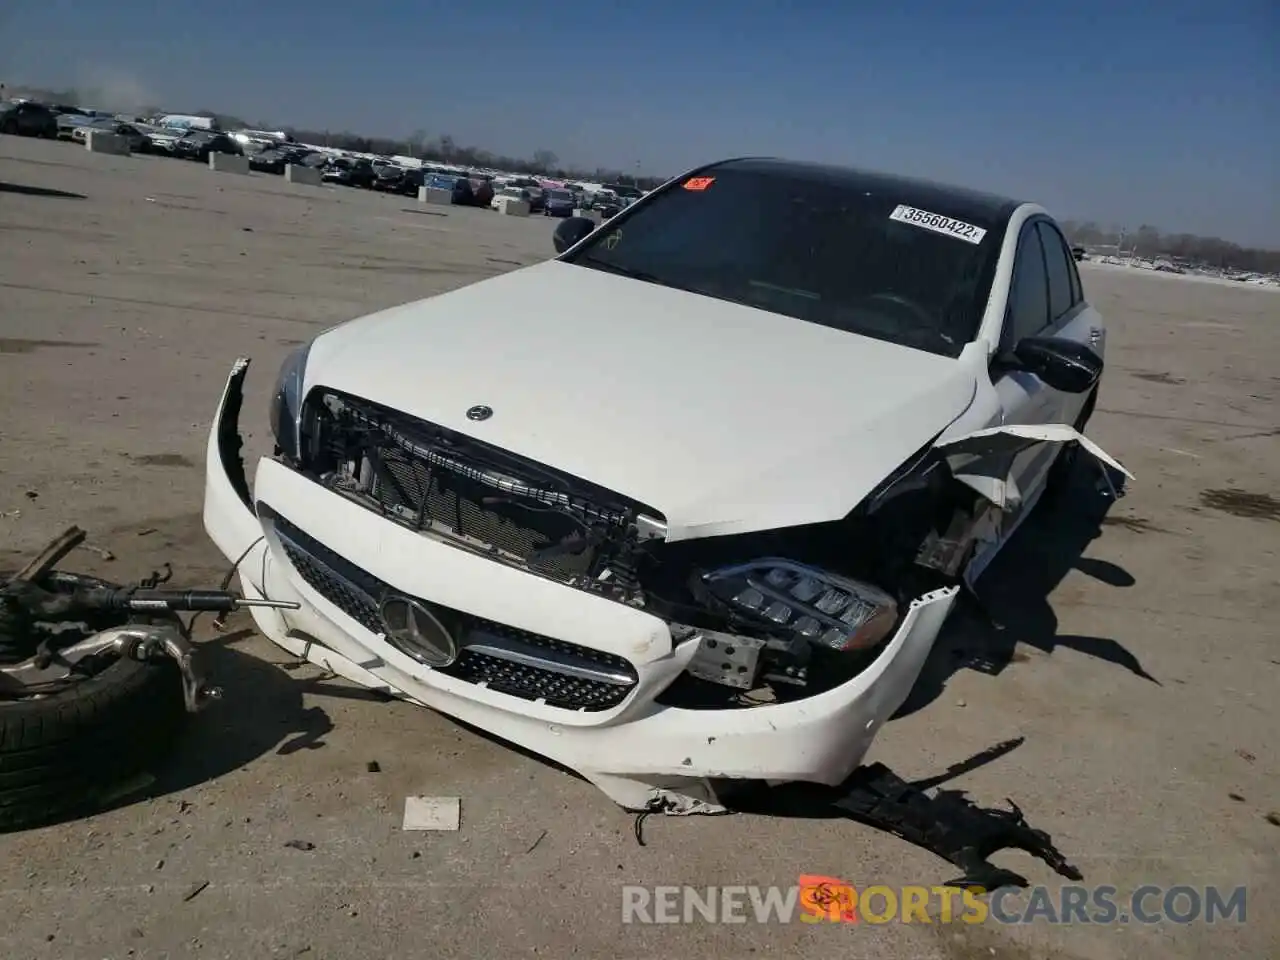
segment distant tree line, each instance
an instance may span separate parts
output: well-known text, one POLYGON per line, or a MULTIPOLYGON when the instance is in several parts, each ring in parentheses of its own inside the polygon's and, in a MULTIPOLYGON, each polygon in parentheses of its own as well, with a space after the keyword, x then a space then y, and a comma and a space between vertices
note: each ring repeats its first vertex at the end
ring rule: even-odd
POLYGON ((1091 222, 1063 221, 1062 225, 1072 243, 1091 248, 1115 247, 1118 253, 1152 259, 1168 259, 1179 264, 1260 273, 1280 274, 1280 251, 1246 247, 1215 237, 1206 237, 1184 233, 1162 233, 1150 225, 1141 225, 1135 231, 1091 222))

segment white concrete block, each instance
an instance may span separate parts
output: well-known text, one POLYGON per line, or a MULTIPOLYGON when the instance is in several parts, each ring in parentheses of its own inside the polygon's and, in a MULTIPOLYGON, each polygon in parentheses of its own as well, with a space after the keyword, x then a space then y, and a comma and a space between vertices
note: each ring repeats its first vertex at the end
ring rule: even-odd
POLYGON ((243 156, 213 152, 209 154, 209 168, 215 171, 242 174, 250 174, 249 158, 243 156))
POLYGON ((419 202, 448 205, 452 204, 453 195, 451 190, 445 189, 423 186, 419 188, 418 197, 419 202))
POLYGON ((499 212, 503 214, 511 216, 528 217, 530 214, 530 205, 528 201, 513 197, 500 197, 497 199, 499 212))
POLYGON ((318 186, 322 184, 321 173, 318 168, 295 164, 287 164, 284 169, 284 177, 287 182, 307 185, 318 186))
POLYGON ((582 209, 574 209, 573 214, 574 217, 589 219, 598 224, 602 222, 603 218, 600 211, 593 209, 582 209))
POLYGON ((109 131, 89 130, 86 135, 85 142, 87 152, 126 156, 131 155, 130 141, 125 137, 109 131))
POLYGON ((447 831, 458 831, 460 824, 460 798, 452 797, 439 797, 407 796, 405 802, 402 829, 406 831, 434 830, 447 831))

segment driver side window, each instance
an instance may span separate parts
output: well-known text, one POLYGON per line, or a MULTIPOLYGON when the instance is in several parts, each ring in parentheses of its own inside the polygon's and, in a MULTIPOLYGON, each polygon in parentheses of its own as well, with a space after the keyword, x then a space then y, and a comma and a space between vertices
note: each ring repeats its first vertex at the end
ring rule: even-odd
POLYGON ((1001 353, 1010 352, 1021 339, 1041 333, 1049 324, 1049 293, 1047 272, 1041 243, 1035 222, 1023 226, 1015 260, 1013 277, 1000 346, 1001 353))

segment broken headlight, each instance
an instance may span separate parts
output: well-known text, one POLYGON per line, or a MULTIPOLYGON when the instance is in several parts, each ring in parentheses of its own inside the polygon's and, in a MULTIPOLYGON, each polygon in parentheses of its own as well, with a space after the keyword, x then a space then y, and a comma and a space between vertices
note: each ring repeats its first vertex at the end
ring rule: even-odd
POLYGON ((764 558, 748 563, 721 568, 702 575, 702 579, 708 590, 736 613, 770 631, 787 633, 816 645, 839 651, 863 650, 875 646, 889 634, 898 619, 897 603, 886 592, 874 586, 783 559, 764 558))
POLYGON ((272 397, 270 411, 270 423, 278 452, 294 460, 300 459, 301 447, 301 415, 305 372, 311 341, 297 348, 287 356, 281 367, 272 397))

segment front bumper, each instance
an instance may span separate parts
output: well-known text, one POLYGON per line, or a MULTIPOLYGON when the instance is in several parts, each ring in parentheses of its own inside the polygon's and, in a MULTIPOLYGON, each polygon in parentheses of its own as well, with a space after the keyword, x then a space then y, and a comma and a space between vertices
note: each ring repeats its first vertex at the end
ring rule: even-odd
POLYGON ((296 601, 300 610, 252 609, 260 631, 281 647, 358 683, 426 705, 580 772, 627 809, 643 809, 659 798, 674 812, 717 811, 724 780, 840 782, 860 763, 877 731, 905 700, 954 601, 956 589, 937 591, 913 601, 885 651, 862 673, 841 686, 801 701, 738 709, 694 710, 659 705, 654 699, 682 673, 695 651, 692 642, 673 646, 667 623, 655 616, 476 556, 388 521, 266 457, 259 462, 251 495, 241 463, 237 423, 248 362, 241 360, 229 377, 208 442, 204 522, 211 539, 228 559, 236 561, 244 595, 296 601), (626 698, 606 709, 571 710, 519 697, 426 666, 401 652, 344 605, 317 589, 289 539, 296 531, 401 594, 427 600, 478 618, 630 661, 637 679, 626 698))

